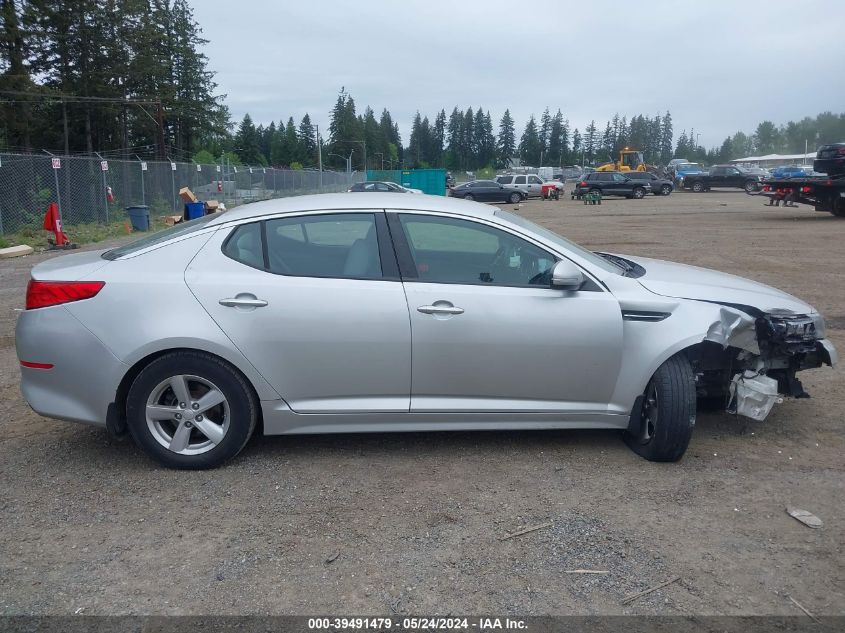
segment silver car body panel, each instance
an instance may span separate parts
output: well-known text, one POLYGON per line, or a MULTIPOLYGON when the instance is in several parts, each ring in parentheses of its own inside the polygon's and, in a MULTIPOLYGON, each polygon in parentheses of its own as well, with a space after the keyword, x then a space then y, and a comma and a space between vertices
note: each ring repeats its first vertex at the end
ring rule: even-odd
MULTIPOLYGON (((622 276, 564 244, 498 217, 495 207, 454 199, 421 195, 356 193, 307 196, 248 204, 220 215, 198 230, 107 261, 96 251, 52 259, 33 268, 34 279, 106 281, 104 289, 92 299, 21 313, 16 334, 19 359, 56 364, 50 371, 22 367, 22 392, 35 410, 50 417, 102 424, 119 383, 133 365, 168 349, 189 348, 216 354, 242 371, 260 398, 266 434, 521 428, 626 428, 632 407, 656 369, 673 354, 706 340, 747 349, 750 318, 740 306, 816 315, 810 305, 768 286, 713 271, 641 258, 628 258, 644 266, 647 274, 638 279, 622 276), (499 226, 576 263, 597 287, 575 292, 543 287, 516 288, 481 285, 289 277, 254 269, 226 257, 220 250, 227 235, 239 224, 295 213, 379 211, 383 209, 455 216, 499 226), (246 292, 269 302, 258 310, 221 306, 219 300, 246 292), (416 308, 445 300, 465 311, 455 315, 423 314, 416 308)), ((833 363, 837 353, 826 339, 819 342, 833 363)))

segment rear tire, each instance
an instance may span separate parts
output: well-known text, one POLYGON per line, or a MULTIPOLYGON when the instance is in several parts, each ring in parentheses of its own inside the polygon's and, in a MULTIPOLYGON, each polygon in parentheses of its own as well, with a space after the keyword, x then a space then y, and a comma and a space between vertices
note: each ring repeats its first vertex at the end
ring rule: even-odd
POLYGON ((834 216, 838 217, 845 218, 845 198, 839 198, 834 200, 832 205, 831 212, 834 216))
POLYGON ((644 393, 637 429, 627 430, 624 435, 625 443, 637 454, 651 461, 677 461, 684 455, 690 440, 696 419, 696 392, 694 376, 689 360, 682 352, 668 359, 660 366, 648 384, 644 393))
POLYGON ((129 391, 127 399, 127 425, 132 438, 148 455, 167 467, 191 470, 214 468, 238 454, 252 435, 258 418, 258 404, 253 391, 241 374, 219 358, 206 353, 186 350, 168 353, 154 360, 138 374, 129 391))

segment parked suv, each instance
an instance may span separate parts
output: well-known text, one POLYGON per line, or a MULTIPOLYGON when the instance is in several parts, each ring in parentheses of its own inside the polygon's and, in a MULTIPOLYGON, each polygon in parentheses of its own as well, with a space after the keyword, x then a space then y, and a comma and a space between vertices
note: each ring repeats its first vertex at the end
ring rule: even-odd
POLYGON ((558 181, 551 181, 548 183, 537 175, 533 174, 504 174, 496 176, 496 182, 502 185, 515 188, 524 192, 527 197, 542 197, 542 184, 554 184, 559 191, 563 192, 563 184, 558 181))
POLYGON ((661 178, 650 172, 639 172, 634 171, 623 174, 632 180, 643 182, 651 185, 651 191, 655 196, 659 195, 666 196, 670 195, 674 189, 672 181, 665 178, 661 178))
POLYGON ((589 173, 576 184, 573 195, 578 197, 591 192, 599 192, 604 196, 621 196, 629 198, 641 199, 652 190, 650 182, 645 182, 628 178, 629 172, 623 175, 623 173, 606 171, 589 173))

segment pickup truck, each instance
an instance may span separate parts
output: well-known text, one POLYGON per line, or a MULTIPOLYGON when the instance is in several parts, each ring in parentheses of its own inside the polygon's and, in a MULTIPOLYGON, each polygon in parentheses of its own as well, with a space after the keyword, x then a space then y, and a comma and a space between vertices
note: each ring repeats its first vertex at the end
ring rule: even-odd
POLYGON ((707 191, 714 187, 733 188, 740 188, 748 192, 753 192, 759 190, 761 186, 761 176, 746 172, 732 165, 715 165, 708 171, 697 174, 686 175, 683 180, 683 187, 697 193, 707 191))

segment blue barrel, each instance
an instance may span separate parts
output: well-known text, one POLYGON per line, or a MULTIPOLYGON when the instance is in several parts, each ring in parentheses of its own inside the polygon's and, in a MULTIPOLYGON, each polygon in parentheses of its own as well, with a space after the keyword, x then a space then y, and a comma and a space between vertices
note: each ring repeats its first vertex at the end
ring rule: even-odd
POLYGON ((150 214, 148 206, 140 205, 126 208, 133 230, 138 231, 149 231, 150 227, 150 214))
POLYGON ((205 216, 205 202, 197 202, 195 203, 186 203, 185 207, 184 220, 190 220, 205 216))

